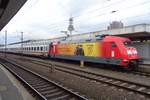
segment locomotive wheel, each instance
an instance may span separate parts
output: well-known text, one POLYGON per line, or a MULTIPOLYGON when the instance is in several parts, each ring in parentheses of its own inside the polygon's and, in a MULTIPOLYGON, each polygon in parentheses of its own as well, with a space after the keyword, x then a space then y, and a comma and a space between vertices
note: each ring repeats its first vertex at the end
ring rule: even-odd
POLYGON ((136 61, 131 61, 128 68, 130 70, 136 70, 138 67, 138 62, 136 61))

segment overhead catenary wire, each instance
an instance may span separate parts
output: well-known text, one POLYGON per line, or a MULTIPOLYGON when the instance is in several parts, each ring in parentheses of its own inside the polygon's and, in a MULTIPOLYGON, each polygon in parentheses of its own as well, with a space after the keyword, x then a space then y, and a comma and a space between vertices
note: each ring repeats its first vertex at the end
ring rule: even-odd
MULTIPOLYGON (((104 9, 104 7, 100 7, 102 8, 98 8, 89 12, 87 12, 91 14, 93 12, 98 10, 99 9, 104 9)), ((86 15, 84 14, 85 15, 73 16, 73 14, 70 15, 74 18, 80 17, 86 15)), ((105 7, 108 7, 116 3, 118 3, 122 1, 123 0, 119 0, 119 2, 116 2, 111 4, 105 7)), ((52 24, 52 26, 60 23, 58 22, 54 23, 53 23, 48 26, 51 26, 52 24)), ((60 22, 64 21, 68 21, 68 19, 65 19, 60 22)), ((56 18, 56 20, 57 20, 57 19, 56 18)))
MULTIPOLYGON (((98 13, 97 15, 87 16, 85 13, 84 16, 86 15, 86 18, 85 16, 84 20, 89 19, 90 16, 90 18, 94 17, 92 18, 96 17, 100 16, 100 17, 111 13, 115 13, 113 11, 109 11, 107 12, 103 11, 102 13, 98 13)), ((121 10, 130 10, 128 9, 132 8, 142 5, 149 3, 150 3, 150 1, 144 1, 146 2, 139 3, 132 6, 125 7, 118 10, 116 11, 119 12, 120 11, 121 13, 121 10)), ((77 23, 80 22, 78 23, 83 22, 83 21, 78 20, 81 18, 79 17, 83 17, 81 16, 83 15, 75 17, 72 18, 78 18, 74 20, 76 20, 75 23, 77 23)), ((52 26, 53 29, 53 25, 55 27, 56 26, 60 26, 58 25, 60 22, 56 22, 58 23, 53 23, 48 26, 52 26)), ((62 19, 61 23, 69 20, 65 19, 63 21, 62 19)), ((93 12, 99 10, 97 9, 95 10, 93 10, 93 12)), ((67 21, 66 23, 68 23, 67 21)), ((107 5, 107 7, 108 7, 108 6, 107 5)))
MULTIPOLYGON (((76 28, 80 27, 80 29, 87 29, 88 27, 88 29, 92 27, 103 26, 104 25, 109 25, 110 21, 107 21, 105 22, 93 25, 85 25, 87 26, 83 25, 85 26, 81 25, 83 26, 79 26, 76 28)), ((128 17, 129 18, 124 18, 120 19, 121 21, 128 20, 133 20, 131 19, 136 20, 138 20, 135 18, 141 17, 146 15, 150 15, 150 13, 146 14, 144 14, 136 16, 128 17)), ((56 27, 48 30, 51 32, 55 30, 56 31, 60 29, 59 27, 56 27)), ((76 31, 80 31, 78 30, 76 29, 76 31)), ((104 26, 106 27, 108 26, 104 26)))
MULTIPOLYGON (((149 4, 150 2, 150 1, 145 1, 147 2, 141 2, 143 3, 136 4, 132 6, 126 7, 120 9, 116 9, 116 11, 106 11, 108 12, 104 11, 101 13, 96 15, 92 15, 92 17, 95 17, 100 16, 100 17, 105 15, 117 12, 121 12, 123 10, 127 10, 127 11, 131 9, 129 8, 134 8, 141 5, 149 4)), ((83 19, 85 20, 91 18, 89 15, 88 17, 86 16, 87 17, 83 19)), ((80 20, 79 19, 79 21, 80 21, 80 20)), ((77 21, 76 20, 76 22, 77 22, 77 21)))
MULTIPOLYGON (((103 6, 99 8, 97 8, 93 10, 89 11, 85 13, 84 14, 84 15, 79 15, 73 16, 73 18, 77 18, 83 16, 86 14, 90 14, 96 11, 105 9, 115 4, 123 2, 122 1, 122 0, 118 0, 120 1, 114 2, 108 5, 103 7, 103 6)), ((125 1, 127 0, 124 0, 125 1)))
MULTIPOLYGON (((108 14, 112 12, 106 12, 106 11, 105 9, 102 13, 98 13, 98 14, 94 16, 95 15, 91 16, 90 15, 87 19, 86 17, 91 14, 100 10, 102 9, 100 8, 98 8, 88 13, 85 13, 82 15, 80 15, 76 17, 75 15, 74 19, 75 17, 75 23, 78 24, 82 22, 84 22, 84 20, 89 19, 90 16, 90 19, 94 18, 98 16, 100 16, 100 17, 108 14), (83 15, 86 16, 83 21, 81 20, 77 20, 79 19, 81 19, 79 18, 83 16, 83 15)), ((55 22, 57 23, 53 23, 48 26, 50 30, 49 31, 53 30, 51 31, 59 30, 60 29, 59 26, 61 27, 65 27, 63 26, 57 25, 61 23, 59 22, 55 22)), ((145 2, 137 4, 137 6, 133 6, 134 7, 136 7, 140 5, 143 5, 150 2, 150 1, 147 1, 144 3, 145 2)), ((68 23, 68 19, 65 19, 60 22, 62 23, 66 21, 67 25, 68 23)), ((126 9, 130 10, 132 7, 132 6, 130 7, 126 8, 128 7, 124 8, 126 7, 122 8, 125 9, 126 11, 126 9)), ((112 6, 110 5, 111 6, 108 5, 107 4, 108 8, 112 6)), ((121 10, 120 8, 117 12, 121 10)), ((119 2, 120 1, 121 3, 121 0, 117 1, 119 2)), ((114 3, 113 3, 114 5, 116 4, 114 3)), ((88 20, 87 21, 88 23, 88 20)), ((67 29, 67 26, 66 27, 67 29)))
MULTIPOLYGON (((105 22, 94 25, 87 25, 85 26, 86 25, 78 26, 77 28, 78 28, 78 30, 76 29, 76 31, 79 31, 81 28, 82 30, 85 30, 87 27, 88 29, 92 27, 97 27, 99 25, 99 26, 103 26, 103 25, 109 25, 110 22, 109 20, 105 22), (78 27, 80 27, 80 29, 78 27)), ((48 30, 51 34, 55 34, 55 32, 53 33, 53 31, 56 31, 59 32, 64 29, 62 27, 66 27, 67 28, 67 26, 61 26, 61 27, 55 26, 55 27, 49 28, 49 30, 48 30)), ((137 16, 132 16, 132 17, 123 18, 119 20, 124 21, 124 20, 132 20, 132 19, 135 20, 137 18, 141 17, 141 16, 149 15, 150 13, 147 14, 137 15, 137 16)), ((107 26, 104 26, 107 27, 107 26)), ((75 26, 76 27, 76 26, 75 26)))
MULTIPOLYGON (((87 26, 83 25, 85 26, 79 26, 80 28, 76 30, 80 30, 78 31, 83 30, 84 30, 83 33, 87 33, 85 32, 89 33, 89 29, 92 29, 93 27, 97 27, 96 28, 96 30, 92 30, 93 32, 96 31, 101 31, 99 30, 97 30, 98 26, 101 27, 102 26, 106 28, 100 29, 103 30, 107 28, 106 24, 107 25, 109 25, 110 22, 108 21, 106 22, 105 22, 93 25, 89 26, 91 25, 85 25, 87 26), (88 31, 87 29, 88 27, 88 31), (87 30, 87 31, 86 32, 86 30, 87 30)), ((140 18, 143 16, 143 17, 147 15, 150 15, 150 13, 146 14, 144 14, 132 17, 125 18, 121 19, 121 21, 128 20, 137 20, 136 23, 137 21, 137 25, 139 20, 135 18, 141 17, 140 18)), ((131 25, 130 23, 128 26, 131 25)), ((147 23, 148 25, 148 22, 147 23)), ((91 31, 90 30, 90 32, 91 32, 91 31)))
MULTIPOLYGON (((105 12, 105 10, 102 9, 104 9, 108 8, 112 6, 122 2, 122 0, 118 0, 120 1, 114 2, 112 3, 103 7, 98 8, 94 10, 92 10, 88 12, 83 15, 75 16, 72 17, 74 18, 78 18, 74 20, 76 20, 76 24, 77 22, 77 20, 81 18, 79 17, 86 16, 87 17, 87 13, 88 14, 91 14, 99 10, 100 10, 104 10, 103 11, 103 13, 101 13, 97 15, 91 16, 93 17, 102 16, 107 14, 111 12, 105 12)), ((55 23, 49 24, 50 29, 51 28, 55 28, 55 26, 60 26, 57 24, 59 24, 64 22, 69 23, 65 21, 68 21, 68 19, 63 19, 65 20, 62 20, 58 22, 58 21, 55 23)), ((28 8, 33 8, 39 1, 40 0, 35 0, 32 5, 31 7, 28 8)), ((88 15, 88 18, 83 18, 85 19, 84 20, 89 18, 89 17, 88 15)), ((149 2, 148 0, 147 2, 149 2)), ((140 4, 142 4, 141 2, 140 4)), ((124 9, 126 9, 125 7, 124 9)), ((80 21, 79 20, 79 22, 80 22, 80 21)))

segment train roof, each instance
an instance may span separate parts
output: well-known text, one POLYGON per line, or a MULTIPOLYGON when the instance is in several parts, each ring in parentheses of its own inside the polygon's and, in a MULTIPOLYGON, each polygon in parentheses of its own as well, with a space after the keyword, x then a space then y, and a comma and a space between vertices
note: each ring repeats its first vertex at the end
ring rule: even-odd
POLYGON ((91 42, 100 41, 106 36, 104 35, 98 35, 92 38, 88 38, 78 39, 74 40, 76 39, 72 40, 72 39, 69 40, 65 39, 61 41, 58 41, 63 44, 68 43, 76 43, 87 42, 91 42))
POLYGON ((122 42, 128 41, 132 41, 129 39, 124 37, 114 36, 106 36, 103 41, 111 42, 114 41, 124 41, 122 42))

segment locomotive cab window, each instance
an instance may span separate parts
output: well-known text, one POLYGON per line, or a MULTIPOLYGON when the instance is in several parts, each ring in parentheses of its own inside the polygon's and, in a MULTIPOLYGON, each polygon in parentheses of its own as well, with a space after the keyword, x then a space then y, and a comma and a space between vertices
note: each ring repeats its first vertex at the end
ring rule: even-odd
POLYGON ((124 41, 124 45, 127 47, 130 47, 131 46, 131 42, 126 41, 125 43, 124 41))
POLYGON ((114 48, 118 46, 113 42, 112 41, 111 46, 114 48))

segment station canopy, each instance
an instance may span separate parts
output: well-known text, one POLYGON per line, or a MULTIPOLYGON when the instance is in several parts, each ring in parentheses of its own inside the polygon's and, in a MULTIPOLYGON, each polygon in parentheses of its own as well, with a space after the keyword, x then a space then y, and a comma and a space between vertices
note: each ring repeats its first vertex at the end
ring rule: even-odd
POLYGON ((12 18, 19 10, 25 3, 27 0, 0 0, 0 30, 2 30, 2 29, 12 18))
POLYGON ((138 24, 140 25, 136 25, 125 27, 121 29, 114 30, 115 32, 114 33, 112 32, 113 35, 121 36, 129 38, 132 40, 150 40, 150 25, 148 24, 138 24))

